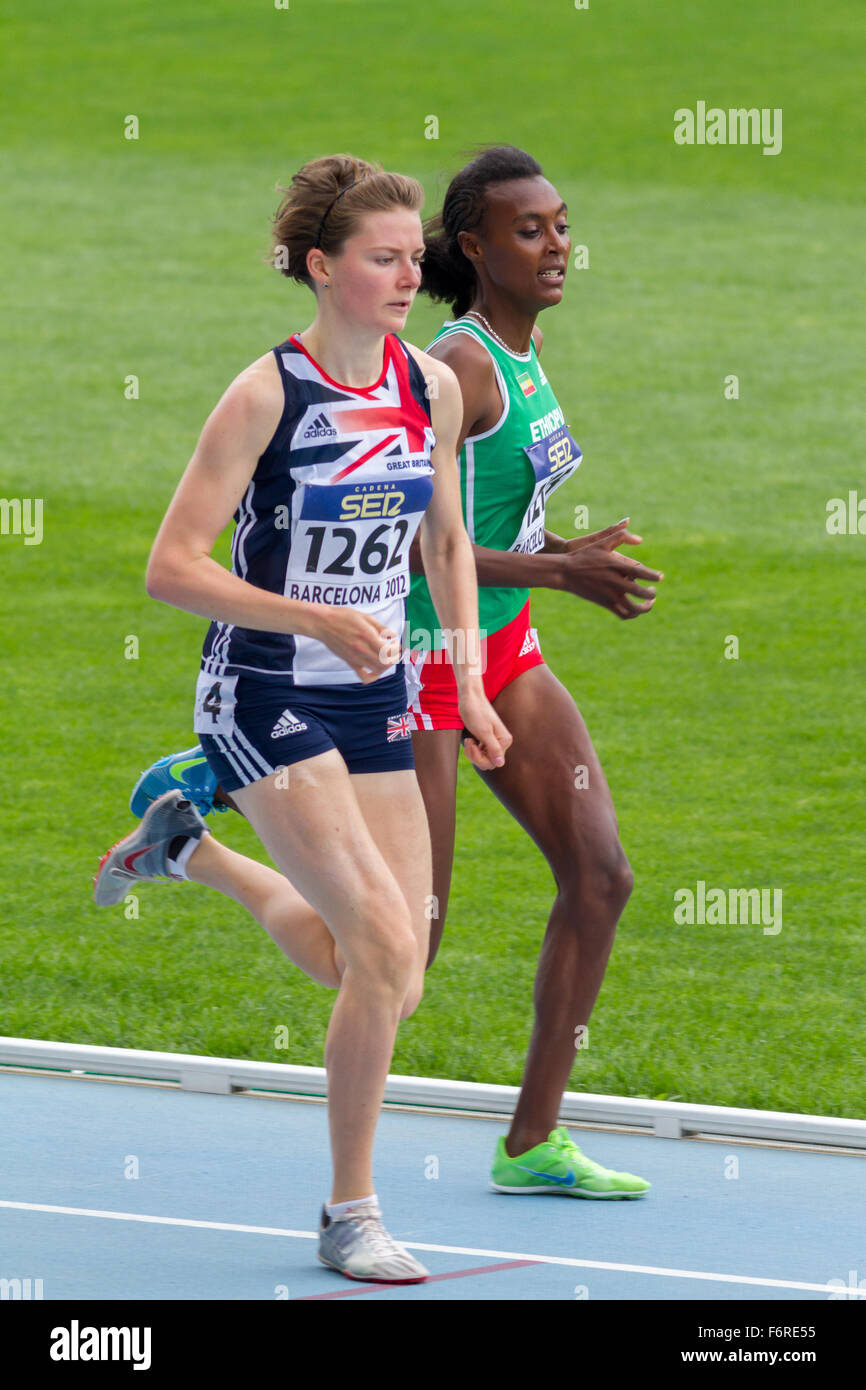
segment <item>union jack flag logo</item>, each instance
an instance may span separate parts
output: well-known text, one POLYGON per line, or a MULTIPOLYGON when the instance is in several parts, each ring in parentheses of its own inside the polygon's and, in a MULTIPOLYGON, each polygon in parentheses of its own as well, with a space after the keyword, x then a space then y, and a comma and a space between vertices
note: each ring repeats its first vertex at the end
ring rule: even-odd
POLYGON ((405 457, 422 454, 436 443, 428 413, 412 391, 408 352, 392 334, 385 337, 382 379, 376 386, 354 390, 331 381, 309 354, 296 334, 287 340, 295 352, 283 354, 283 361, 292 374, 307 383, 310 397, 305 413, 292 438, 292 451, 304 450, 304 461, 315 467, 317 463, 342 465, 328 480, 333 483, 341 482, 369 461, 386 453, 405 457), (323 376, 327 386, 327 400, 319 399, 323 376))
POLYGON ((396 716, 389 716, 387 719, 387 741, 390 742, 403 738, 410 737, 410 731, 411 727, 408 715, 408 713, 396 716))

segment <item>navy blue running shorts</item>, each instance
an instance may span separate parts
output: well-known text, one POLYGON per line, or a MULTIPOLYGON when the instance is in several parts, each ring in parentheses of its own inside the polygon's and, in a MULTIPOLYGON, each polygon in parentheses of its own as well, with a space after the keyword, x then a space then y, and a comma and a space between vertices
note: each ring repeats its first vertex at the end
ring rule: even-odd
POLYGON ((392 675, 364 685, 299 686, 283 682, 278 676, 257 678, 244 675, 214 676, 202 671, 197 685, 195 729, 210 767, 224 790, 231 792, 335 747, 341 753, 350 774, 414 769, 404 667, 400 661, 392 675))

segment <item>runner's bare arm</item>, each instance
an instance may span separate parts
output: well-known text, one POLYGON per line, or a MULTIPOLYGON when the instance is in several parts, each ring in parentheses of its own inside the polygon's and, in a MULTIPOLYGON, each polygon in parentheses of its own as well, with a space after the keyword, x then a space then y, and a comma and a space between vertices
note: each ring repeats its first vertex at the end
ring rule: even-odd
MULTIPOLYGON (((502 403, 491 356, 476 340, 466 333, 442 339, 433 344, 428 354, 450 366, 458 378, 462 399, 462 420, 456 444, 456 454, 460 453, 466 438, 493 426, 501 413, 502 403)), ((560 587, 558 580, 559 570, 545 550, 536 555, 522 555, 473 544, 478 584, 486 586, 521 587, 560 587)), ((410 553, 410 569, 415 573, 425 573, 417 536, 410 553)), ((537 328, 533 330, 537 349, 540 345, 541 332, 537 328)))
MULTIPOLYGON (((436 391, 431 396, 431 420, 437 441, 431 455, 434 471, 433 495, 419 526, 419 541, 431 595, 443 633, 460 634, 464 640, 449 647, 458 687, 470 680, 480 680, 480 656, 477 609, 477 585, 471 545, 462 517, 455 447, 462 409, 460 389, 453 373, 447 366, 427 358, 425 376, 436 381, 436 391), (467 657, 475 653, 475 671, 469 669, 473 663, 467 657)), ((417 353, 419 360, 425 355, 417 353)))
MULTIPOLYGON (((636 583, 637 579, 659 581, 662 575, 617 552, 619 544, 640 544, 640 539, 626 530, 624 524, 568 541, 546 530, 544 550, 528 555, 473 544, 478 584, 482 586, 555 589, 571 593, 597 603, 624 618, 633 617, 652 608, 655 594, 636 583), (636 605, 629 596, 636 596, 644 601, 636 605), (620 533, 611 544, 612 532, 620 533)), ((457 375, 463 400, 463 419, 456 446, 458 455, 467 437, 492 427, 503 407, 490 355, 472 336, 462 334, 442 339, 433 344, 429 353, 446 362, 457 375)), ((410 552, 410 569, 415 573, 424 573, 424 560, 417 545, 410 552)), ((532 331, 538 353, 542 344, 542 331, 536 325, 532 331)))
POLYGON ((412 349, 428 379, 436 379, 437 391, 431 394, 431 419, 437 442, 430 458, 435 470, 433 494, 420 525, 420 544, 431 594, 448 652, 454 669, 460 712, 473 737, 466 750, 471 762, 483 769, 502 765, 511 737, 485 696, 483 685, 477 603, 477 585, 471 545, 463 521, 456 461, 456 441, 462 413, 461 392, 452 370, 412 349))

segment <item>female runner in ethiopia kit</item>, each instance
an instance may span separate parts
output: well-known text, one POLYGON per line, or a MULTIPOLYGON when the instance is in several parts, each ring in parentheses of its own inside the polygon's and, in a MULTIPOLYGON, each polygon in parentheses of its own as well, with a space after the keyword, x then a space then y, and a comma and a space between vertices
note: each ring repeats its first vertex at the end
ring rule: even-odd
MULTIPOLYGON (((639 1198, 651 1184, 633 1175, 606 1170, 586 1157, 556 1122, 564 1090, 605 972, 617 923, 631 890, 633 875, 621 845, 611 795, 583 720, 570 693, 545 665, 529 615, 529 588, 550 586, 593 601, 628 619, 651 608, 655 592, 635 582, 663 576, 616 552, 616 546, 641 542, 623 522, 592 535, 565 541, 545 530, 545 500, 580 466, 581 453, 537 357, 542 335, 534 323, 539 312, 560 302, 571 247, 565 203, 533 157, 512 147, 492 147, 481 154, 452 179, 439 217, 426 225, 422 290, 451 304, 454 315, 426 350, 452 367, 460 383, 464 414, 458 441, 462 502, 476 561, 485 691, 515 739, 505 767, 478 771, 487 785, 538 846, 552 871, 557 891, 543 942, 534 987, 535 1022, 519 1098, 508 1135, 497 1142, 490 1181, 498 1191, 523 1194, 559 1191, 594 1199, 639 1198), (586 768, 586 784, 576 789, 575 769, 586 768)), ((457 760, 461 737, 472 746, 457 701, 454 667, 443 645, 426 578, 416 573, 407 607, 410 643, 418 652, 421 693, 410 706, 416 766, 432 834, 436 917, 431 926, 431 962, 442 934, 454 851, 457 760)), ((427 570, 419 553, 412 568, 427 570)))
MULTIPOLYGON (((642 1178, 605 1169, 581 1153, 557 1122, 561 1099, 603 978, 617 924, 631 890, 632 873, 619 841, 616 816, 604 774, 575 701, 544 663, 529 617, 529 588, 546 587, 577 595, 628 620, 652 608, 655 591, 636 582, 663 578, 616 548, 641 542, 624 521, 597 533, 566 540, 545 530, 545 500, 581 463, 581 453, 537 357, 542 335, 535 322, 540 311, 560 303, 570 249, 565 204, 535 159, 509 146, 486 149, 453 178, 440 215, 427 224, 422 290, 452 305, 454 315, 427 350, 452 368, 460 384, 464 410, 458 441, 462 504, 477 563, 485 690, 515 738, 505 767, 478 772, 538 846, 553 872, 557 891, 543 941, 534 990, 535 1022, 520 1095, 508 1135, 498 1140, 490 1179, 497 1190, 522 1194, 559 1192, 592 1199, 638 1198, 650 1187, 642 1178), (586 786, 574 787, 577 767, 586 767, 586 786)), ((435 907, 428 966, 434 958, 443 932, 454 853, 457 762, 461 742, 473 760, 477 747, 457 702, 454 667, 442 645, 443 626, 435 614, 417 545, 410 560, 415 573, 407 606, 408 641, 423 687, 410 706, 415 763, 432 836, 435 907)), ((204 813, 230 805, 197 747, 161 759, 144 772, 132 792, 131 810, 141 816, 152 798, 180 781, 204 813)))
MULTIPOLYGON (((193 723, 212 772, 253 826, 280 873, 219 845, 179 785, 154 799, 138 828, 103 857, 93 887, 97 904, 119 903, 131 885, 157 877, 188 878, 218 889, 246 907, 302 970, 337 993, 325 1047, 334 1185, 320 1221, 319 1260, 353 1279, 417 1283, 429 1272, 384 1229, 371 1169, 374 1135, 398 1025, 419 1003, 429 950, 430 838, 413 762, 404 665, 400 657, 409 553, 416 531, 441 626, 477 635, 477 592, 472 550, 461 515, 455 448, 463 408, 452 370, 398 338, 420 283, 422 185, 346 155, 314 160, 295 175, 275 220, 275 253, 288 252, 284 272, 314 289, 316 319, 240 373, 209 418, 153 545, 147 591, 154 597, 212 620, 204 646, 193 723), (232 514, 236 520, 230 574, 209 555, 232 514)), ((453 648, 463 718, 477 737, 468 755, 481 771, 502 765, 511 737, 484 695, 482 679, 453 648)))

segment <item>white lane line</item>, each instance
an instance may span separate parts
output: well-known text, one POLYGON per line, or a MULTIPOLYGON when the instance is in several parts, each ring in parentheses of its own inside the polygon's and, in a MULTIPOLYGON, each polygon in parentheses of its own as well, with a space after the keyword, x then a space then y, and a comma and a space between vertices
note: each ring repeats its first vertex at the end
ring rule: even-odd
POLYGON ((305 1231, 179 1218, 41 1204, 15 1202, 0 1200, 0 1207, 6 1208, 90 1217, 219 1230, 297 1238, 318 1239, 318 1233, 305 1231))
MULTIPOLYGON (((839 1281, 817 1283, 619 1263, 470 1247, 401 1241, 407 1249, 507 1260, 521 1260, 567 1267, 596 1269, 666 1277, 842 1294, 846 1297, 866 1297, 866 1289, 840 1288, 839 1281)), ((293 1238, 318 1239, 317 1232, 111 1211, 0 1200, 0 1208, 197 1228, 293 1238)))

